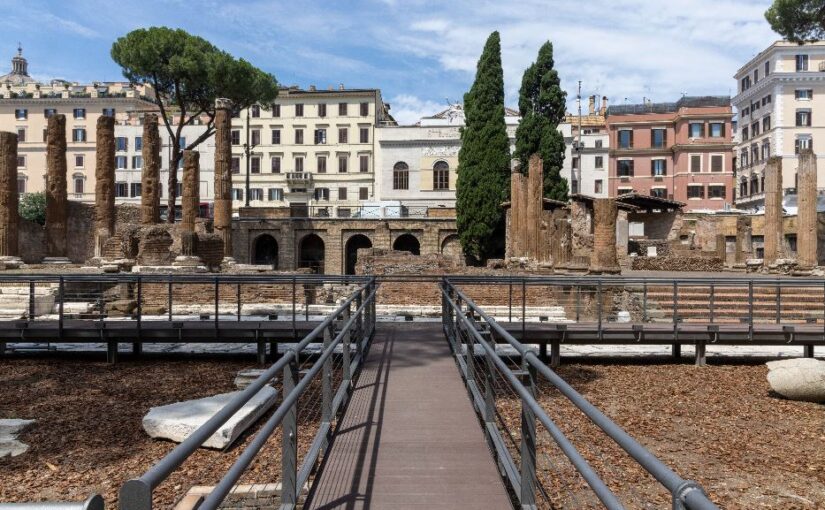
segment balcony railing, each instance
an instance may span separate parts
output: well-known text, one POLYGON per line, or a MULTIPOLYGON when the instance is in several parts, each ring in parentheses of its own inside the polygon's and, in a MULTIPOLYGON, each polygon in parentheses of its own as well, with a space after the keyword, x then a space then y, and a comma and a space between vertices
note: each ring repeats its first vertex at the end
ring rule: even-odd
POLYGON ((312 206, 292 205, 290 209, 290 217, 295 218, 339 218, 362 219, 399 218, 428 218, 429 207, 425 206, 338 206, 327 205, 321 206, 316 205, 312 206))
POLYGON ((286 178, 287 182, 291 184, 307 184, 312 182, 312 174, 309 172, 286 172, 286 178))

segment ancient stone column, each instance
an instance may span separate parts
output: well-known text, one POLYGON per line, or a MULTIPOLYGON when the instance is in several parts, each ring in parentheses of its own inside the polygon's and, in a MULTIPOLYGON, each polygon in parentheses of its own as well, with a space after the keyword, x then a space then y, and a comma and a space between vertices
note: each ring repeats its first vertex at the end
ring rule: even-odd
POLYGON ((100 116, 97 121, 96 129, 95 204, 95 257, 103 256, 103 248, 107 240, 115 233, 115 198, 114 194, 115 178, 115 151, 114 118, 109 116, 100 116))
POLYGON ((46 161, 48 182, 46 194, 46 223, 47 259, 65 258, 67 254, 67 197, 66 120, 64 114, 56 114, 49 117, 47 125, 47 134, 46 161))
POLYGON ((764 236, 764 265, 773 264, 777 259, 782 257, 783 229, 783 215, 782 200, 783 196, 782 183, 782 159, 778 157, 773 157, 768 160, 765 171, 765 185, 764 189, 765 199, 764 236))
POLYGON ((593 200, 593 214, 594 234, 593 251, 591 255, 589 271, 593 273, 620 273, 620 268, 617 258, 616 243, 616 223, 618 210, 616 201, 611 198, 598 198, 593 200))
POLYGON ((4 259, 17 258, 19 254, 18 243, 19 221, 18 205, 17 160, 18 139, 16 134, 9 132, 0 132, 0 258, 4 259))
POLYGON ((183 173, 182 200, 181 243, 181 255, 190 257, 196 255, 197 249, 197 236, 195 233, 195 224, 199 208, 199 153, 196 151, 187 150, 183 152, 183 173))
MULTIPOLYGON (((142 141, 143 145, 142 150, 143 165, 142 170, 141 199, 141 224, 146 225, 159 223, 160 219, 159 215, 160 197, 159 188, 160 182, 161 146, 158 128, 158 117, 154 114, 145 114, 144 119, 142 141)), ((174 210, 167 213, 174 214, 174 210)))
POLYGON ((746 263, 748 258, 752 258, 753 249, 752 248, 752 222, 750 216, 737 216, 736 231, 736 262, 742 264, 746 263))
POLYGON ((543 209, 543 166, 541 158, 536 154, 530 156, 529 165, 529 172, 527 178, 526 211, 526 223, 525 228, 527 239, 527 256, 533 260, 538 260, 539 256, 539 234, 541 226, 541 213, 543 209))
POLYGON ((797 191, 798 201, 797 226, 797 264, 803 268, 814 268, 818 263, 817 247, 818 243, 817 232, 817 167, 815 154, 809 149, 805 149, 800 152, 798 162, 798 187, 797 191))
POLYGON ((519 222, 521 218, 521 182, 524 175, 517 169, 511 173, 511 198, 509 234, 511 243, 509 250, 511 257, 519 257, 523 256, 521 244, 521 226, 519 222))
POLYGON ((231 118, 230 105, 223 101, 219 100, 216 106, 215 127, 215 148, 214 191, 215 195, 214 202, 214 228, 221 237, 224 244, 224 257, 232 257, 233 252, 231 231, 232 207, 232 199, 231 195, 232 185, 231 162, 231 118))

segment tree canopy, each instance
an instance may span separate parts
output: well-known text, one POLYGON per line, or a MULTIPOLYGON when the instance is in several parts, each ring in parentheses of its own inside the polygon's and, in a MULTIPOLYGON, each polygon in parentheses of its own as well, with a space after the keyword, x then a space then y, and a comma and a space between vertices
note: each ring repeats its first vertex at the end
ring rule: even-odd
MULTIPOLYGON (((177 169, 184 149, 191 150, 214 134, 215 100, 221 98, 231 100, 235 113, 256 103, 265 108, 278 96, 278 85, 274 76, 259 69, 243 59, 237 59, 200 37, 192 35, 183 30, 164 27, 152 27, 135 30, 116 40, 111 49, 111 57, 122 69, 124 77, 134 84, 149 84, 154 88, 160 115, 172 142, 170 169, 177 169), (180 144, 183 127, 202 117, 209 119, 203 133, 184 147, 180 144)), ((177 183, 177 172, 169 171, 168 211, 174 211, 177 183)), ((168 214, 169 221, 174 222, 175 214, 168 214)))
POLYGON ((45 192, 35 192, 33 193, 27 193, 23 194, 19 201, 18 206, 19 214, 22 219, 34 222, 44 226, 46 219, 46 196, 45 192))
POLYGON ((540 48, 537 60, 524 71, 519 99, 519 108, 521 120, 516 132, 516 142, 515 157, 520 161, 523 173, 527 171, 527 163, 532 154, 538 154, 543 160, 544 190, 545 197, 563 201, 567 199, 568 189, 567 182, 560 174, 565 156, 565 145, 563 136, 558 129, 558 124, 564 120, 566 93, 561 89, 558 73, 554 68, 553 49, 552 43, 548 41, 540 48))
POLYGON ((773 30, 789 41, 800 42, 825 39, 825 0, 775 0, 770 8, 764 13, 773 30))
POLYGON ((466 255, 481 261, 504 252, 504 219, 501 203, 505 201, 509 193, 510 171, 510 150, 504 115, 504 87, 499 32, 494 32, 489 36, 477 65, 477 73, 471 89, 464 96, 465 125, 461 130, 461 146, 459 154, 457 189, 457 227, 462 246, 466 255))

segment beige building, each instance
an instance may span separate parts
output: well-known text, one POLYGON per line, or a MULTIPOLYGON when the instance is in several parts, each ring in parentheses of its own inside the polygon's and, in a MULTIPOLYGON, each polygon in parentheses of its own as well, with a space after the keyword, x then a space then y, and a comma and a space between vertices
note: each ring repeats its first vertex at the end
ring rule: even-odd
MULTIPOLYGON (((737 167, 735 190, 737 207, 758 209, 764 205, 764 172, 767 159, 772 156, 783 157, 783 186, 787 195, 795 194, 796 186, 797 154, 800 148, 812 148, 820 162, 825 156, 825 42, 799 44, 781 41, 771 45, 742 67, 735 75, 738 85, 738 94, 731 100, 738 112, 738 143, 736 147, 737 167)), ((819 163, 818 188, 825 189, 825 166, 819 163)))
POLYGON ((59 80, 53 80, 47 84, 37 82, 29 74, 27 61, 22 55, 22 49, 18 48, 18 53, 12 60, 12 71, 0 78, 0 130, 18 133, 18 187, 21 193, 43 191, 45 187, 46 166, 45 135, 48 116, 55 114, 66 115, 68 180, 68 191, 70 199, 94 203, 95 173, 95 134, 97 118, 103 115, 114 116, 120 125, 126 123, 130 112, 154 110, 151 87, 135 87, 125 82, 114 82, 87 84, 80 84, 59 80))
POLYGON ((275 103, 265 108, 257 106, 241 112, 232 122, 233 162, 233 195, 235 208, 243 206, 248 198, 251 207, 291 207, 294 215, 317 217, 361 217, 372 214, 364 204, 375 200, 375 183, 376 127, 395 123, 378 89, 347 89, 342 86, 336 89, 319 90, 312 86, 307 90, 292 87, 281 89, 275 103), (244 147, 250 141, 253 152, 248 159, 250 178, 249 197, 245 188, 247 158, 244 147))

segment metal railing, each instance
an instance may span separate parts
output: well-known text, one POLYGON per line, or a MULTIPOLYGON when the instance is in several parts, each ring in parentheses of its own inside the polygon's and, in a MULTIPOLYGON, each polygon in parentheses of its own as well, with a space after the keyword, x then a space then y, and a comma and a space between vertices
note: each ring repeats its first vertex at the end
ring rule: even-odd
MULTIPOLYGON (((551 442, 538 440, 537 423, 544 427, 550 438, 604 507, 612 509, 624 508, 621 501, 601 476, 584 457, 563 430, 549 415, 538 399, 537 389, 541 378, 557 390, 669 492, 674 509, 716 509, 702 488, 695 482, 684 480, 594 406, 539 359, 535 353, 516 340, 449 280, 445 278, 441 284, 442 302, 442 324, 476 409, 484 423, 484 430, 501 470, 502 475, 522 508, 536 508, 539 503, 549 507, 565 507, 567 502, 559 502, 558 489, 545 481, 545 469, 539 474, 536 461, 551 442), (520 409, 520 424, 508 424, 496 400, 496 392, 508 394, 510 403, 517 402, 520 409), (515 369, 507 365, 509 360, 497 352, 493 335, 499 336, 515 350, 520 361, 515 369)), ((572 506, 578 508, 582 503, 576 499, 583 497, 562 480, 572 499, 572 506)), ((638 495, 633 500, 639 505, 638 495)))
POLYGON ((104 510, 104 499, 99 495, 95 494, 81 502, 48 502, 14 503, 0 503, 0 510, 104 510))
POLYGON ((274 432, 281 426, 282 432, 281 471, 281 509, 294 508, 300 498, 300 491, 326 449, 335 419, 346 405, 352 382, 362 363, 375 329, 375 301, 377 285, 375 279, 370 279, 346 299, 338 308, 204 424, 193 432, 167 455, 140 477, 126 482, 120 491, 119 506, 120 510, 150 510, 153 506, 153 491, 165 480, 229 419, 276 376, 282 376, 281 402, 220 481, 205 498, 198 508, 206 510, 217 508, 230 492, 274 432), (298 461, 298 400, 315 380, 320 378, 322 398, 320 404, 321 422, 299 468, 298 461), (310 357, 314 362, 299 378, 298 364, 301 356, 310 357), (333 358, 339 356, 341 374, 338 385, 334 388, 333 358), (321 352, 307 350, 310 344, 323 342, 321 352), (335 351, 340 347, 340 356, 335 351))

